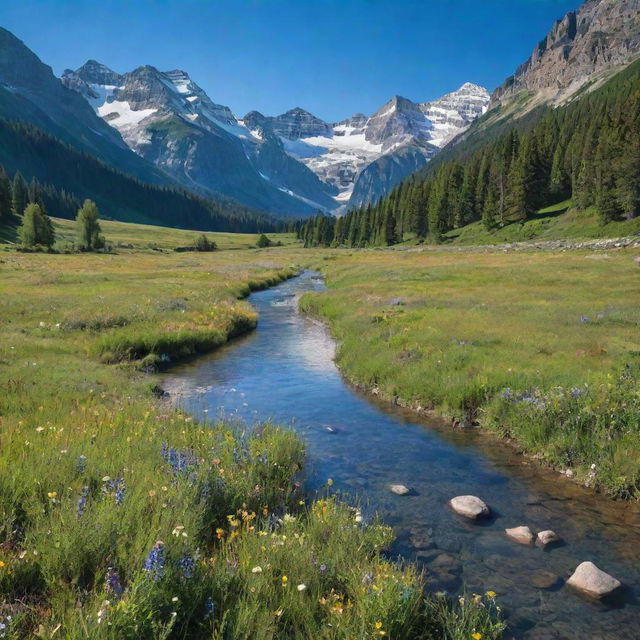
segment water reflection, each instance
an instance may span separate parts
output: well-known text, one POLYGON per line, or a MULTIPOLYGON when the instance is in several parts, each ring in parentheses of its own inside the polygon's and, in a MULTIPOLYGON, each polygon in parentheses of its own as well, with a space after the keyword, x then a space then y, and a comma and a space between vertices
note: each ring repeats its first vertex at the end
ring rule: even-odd
POLYGON ((162 385, 190 411, 236 416, 250 423, 269 419, 295 428, 308 444, 310 490, 321 487, 332 476, 336 490, 356 494, 363 501, 365 518, 377 510, 399 535, 392 552, 426 565, 432 589, 454 592, 495 590, 517 638, 585 638, 634 639, 639 638, 640 608, 633 595, 639 591, 640 517, 638 507, 600 499, 555 474, 542 472, 499 441, 472 431, 456 431, 435 419, 425 424, 407 411, 365 397, 344 383, 333 362, 334 345, 322 325, 296 313, 299 294, 323 289, 322 281, 309 271, 298 278, 250 297, 261 317, 257 331, 222 348, 214 354, 174 369, 162 385), (603 605, 586 602, 562 584, 576 565, 588 559, 624 582, 625 588, 617 600, 603 605), (451 496, 469 493, 477 494, 490 504, 497 517, 482 526, 460 520, 445 507, 451 496), (504 528, 526 524, 534 531, 553 528, 566 543, 549 551, 517 545, 505 537, 504 528), (394 482, 412 487, 412 496, 398 497, 387 489, 394 482))

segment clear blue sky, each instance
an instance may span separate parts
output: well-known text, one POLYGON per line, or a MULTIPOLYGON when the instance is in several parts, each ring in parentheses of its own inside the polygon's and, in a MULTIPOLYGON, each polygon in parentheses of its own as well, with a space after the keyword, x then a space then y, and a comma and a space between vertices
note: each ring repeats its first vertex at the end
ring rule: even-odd
POLYGON ((327 121, 337 121, 358 112, 372 113, 396 93, 417 101, 433 99, 469 81, 494 89, 524 60, 557 19, 580 4, 579 0, 15 0, 0 1, 0 24, 18 36, 60 75, 65 68, 76 68, 92 57, 121 73, 148 63, 163 70, 182 68, 217 102, 227 105, 240 117, 253 108, 272 116, 299 105, 327 121))

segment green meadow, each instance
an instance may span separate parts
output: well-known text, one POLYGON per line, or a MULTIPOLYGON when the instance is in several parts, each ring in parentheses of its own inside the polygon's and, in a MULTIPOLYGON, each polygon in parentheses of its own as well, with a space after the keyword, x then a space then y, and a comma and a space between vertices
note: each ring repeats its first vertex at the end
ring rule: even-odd
MULTIPOLYGON (((199 423, 161 398, 152 372, 179 360, 202 353, 255 326, 257 318, 244 296, 296 274, 301 263, 320 262, 320 256, 292 247, 251 250, 255 237, 208 234, 222 250, 206 253, 172 251, 192 240, 193 233, 104 222, 103 231, 116 252, 101 254, 18 253, 9 245, 0 250, 1 293, 0 392, 0 621, 3 638, 89 638, 93 639, 162 638, 452 638, 499 638, 502 629, 493 592, 458 602, 424 595, 424 578, 411 567, 394 564, 383 556, 393 532, 381 522, 363 523, 357 507, 343 504, 327 494, 312 500, 304 494, 304 444, 292 433, 270 424, 254 431, 229 422, 199 423)), ((55 222, 59 233, 72 232, 68 223, 55 222)))
POLYGON ((640 273, 635 251, 506 253, 371 250, 355 252, 337 250, 323 261, 329 292, 304 296, 302 308, 327 320, 339 344, 337 361, 348 378, 388 399, 447 415, 466 425, 478 424, 514 441, 521 450, 595 488, 616 497, 636 499, 640 496, 640 396, 638 392, 638 366, 640 362, 640 273))

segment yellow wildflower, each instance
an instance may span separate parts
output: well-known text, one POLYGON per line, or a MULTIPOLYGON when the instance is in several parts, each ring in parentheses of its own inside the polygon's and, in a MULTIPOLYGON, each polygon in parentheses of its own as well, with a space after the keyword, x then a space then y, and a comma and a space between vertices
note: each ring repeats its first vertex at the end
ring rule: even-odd
POLYGON ((288 581, 288 577, 285 575, 283 575, 281 579, 282 580, 282 584, 285 585, 288 581))
POLYGON ((481 640, 482 636, 483 635, 477 632, 473 634, 471 636, 473 640, 481 640))
POLYGON ((4 561, 0 561, 0 568, 2 568, 7 565, 6 564, 4 561))
POLYGON ((54 492, 48 492, 47 494, 48 498, 53 499, 57 497, 57 492, 53 491, 54 492))
POLYGON ((381 621, 377 621, 375 624, 375 628, 377 629, 381 629, 382 627, 382 623, 381 621))
POLYGON ((490 598, 495 598, 497 595, 496 591, 490 590, 486 592, 486 595, 490 598))

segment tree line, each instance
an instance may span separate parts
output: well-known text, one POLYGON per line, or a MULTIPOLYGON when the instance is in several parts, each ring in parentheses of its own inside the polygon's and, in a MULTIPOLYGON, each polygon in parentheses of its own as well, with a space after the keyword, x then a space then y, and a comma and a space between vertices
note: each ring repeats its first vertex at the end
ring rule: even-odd
MULTIPOLYGON (((60 193, 65 193, 72 199, 92 199, 110 218, 124 221, 157 224, 179 228, 252 233, 281 231, 285 224, 268 215, 245 206, 227 198, 210 199, 177 188, 145 183, 110 167, 88 154, 82 152, 30 124, 0 119, 0 162, 8 172, 36 176, 43 184, 51 185, 60 193)), ((78 202, 61 203, 58 211, 49 202, 51 215, 73 219, 78 207, 78 202)))
POLYGON ((339 219, 320 215, 298 226, 298 236, 308 246, 341 246, 358 247, 396 244, 410 235, 440 243, 448 231, 479 221, 489 230, 530 218, 541 208, 571 198, 575 207, 582 210, 594 206, 601 224, 640 215, 640 62, 636 62, 599 89, 563 107, 542 110, 540 118, 525 131, 519 131, 516 127, 479 147, 473 152, 440 164, 431 172, 415 174, 374 204, 356 209, 339 219))

